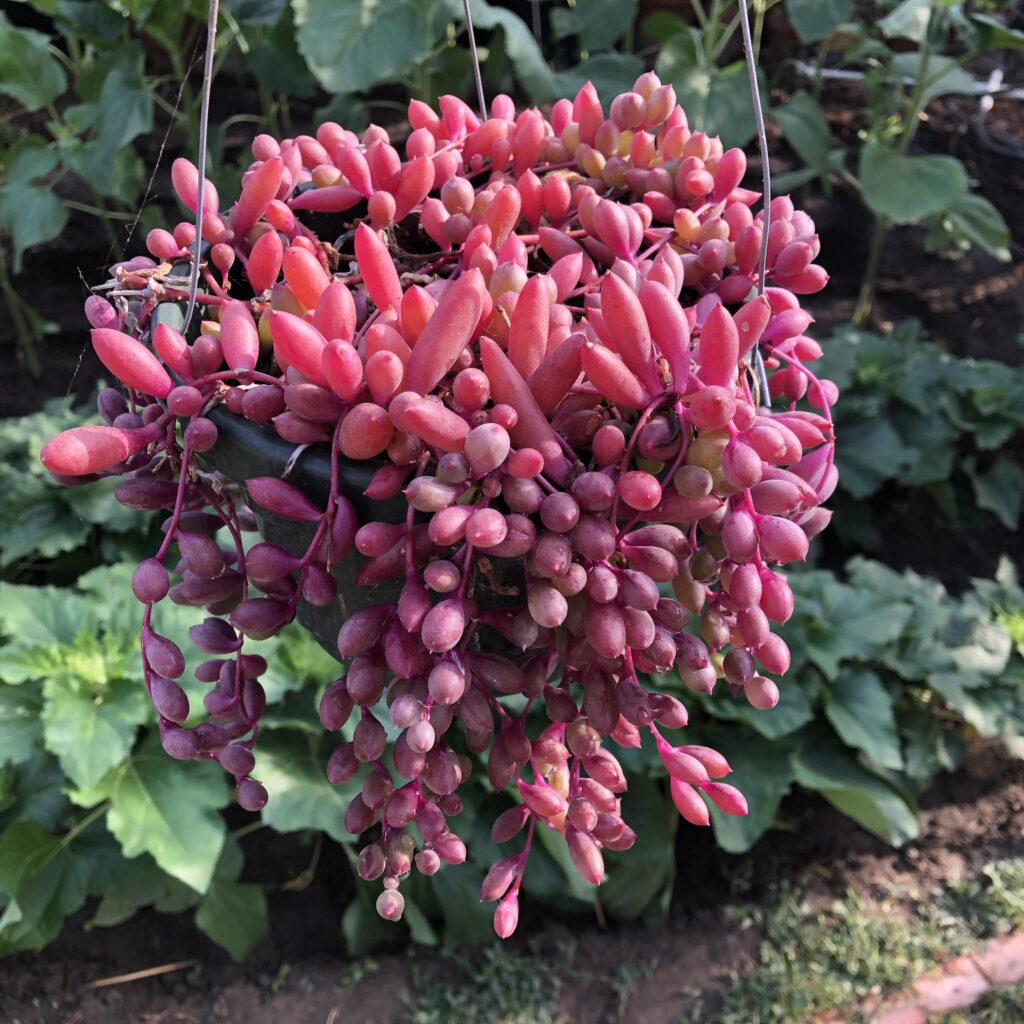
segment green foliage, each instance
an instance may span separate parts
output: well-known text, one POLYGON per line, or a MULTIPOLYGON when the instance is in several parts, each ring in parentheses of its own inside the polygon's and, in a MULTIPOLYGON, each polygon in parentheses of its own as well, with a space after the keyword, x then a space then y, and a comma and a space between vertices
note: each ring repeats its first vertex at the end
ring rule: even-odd
POLYGON ((950 596, 940 584, 911 572, 900 574, 876 562, 857 557, 847 564, 845 583, 829 572, 811 570, 791 575, 797 611, 781 632, 793 655, 792 667, 780 684, 781 700, 773 711, 757 712, 722 692, 701 700, 709 719, 695 720, 691 725, 734 762, 736 784, 747 793, 755 812, 742 820, 714 816, 717 839, 729 851, 745 851, 772 824, 783 797, 794 784, 817 792, 850 818, 889 843, 900 845, 917 835, 916 799, 937 772, 953 770, 960 762, 969 735, 1018 737, 1024 727, 1024 662, 1007 625, 1024 611, 1024 596, 1009 560, 1004 561, 994 581, 976 581, 961 597, 950 596), (715 725, 714 719, 730 722, 728 730, 715 725))
POLYGON ((723 1005, 710 1021, 717 1024, 802 1024, 825 1012, 856 1004, 875 994, 899 991, 964 941, 961 937, 950 936, 924 907, 919 914, 894 906, 874 907, 852 892, 823 911, 817 911, 795 893, 784 893, 779 905, 768 914, 757 964, 751 973, 737 977, 724 994, 723 1005))
POLYGON ((860 154, 859 177, 865 201, 874 212, 886 217, 895 224, 910 224, 947 210, 967 189, 967 175, 961 161, 949 156, 905 156, 888 147, 869 143, 862 147, 860 154))
MULTIPOLYGON (((867 1024, 868 1017, 855 1007, 906 989, 920 975, 982 940, 1019 929, 1024 923, 1024 862, 1013 859, 988 864, 977 878, 953 882, 935 899, 913 893, 877 904, 851 893, 820 911, 793 891, 784 891, 762 921, 764 930, 756 967, 747 974, 735 976, 724 992, 721 1008, 710 1017, 701 1016, 701 1024, 803 1024, 828 1011, 843 1013, 843 1019, 867 1024)), ((996 990, 967 1013, 942 1015, 949 1024, 1014 1024, 1019 1018, 1021 986, 996 990)), ((757 912, 752 923, 762 923, 757 912)))
POLYGON ((786 0, 785 7, 786 15, 801 41, 805 43, 817 42, 828 36, 840 26, 852 20, 853 6, 851 0, 786 0))
MULTIPOLYGON (((695 129, 721 135, 724 146, 744 146, 752 140, 756 130, 753 105, 745 61, 741 59, 722 66, 722 53, 735 35, 738 23, 730 19, 731 5, 721 0, 713 0, 705 20, 696 27, 688 25, 678 16, 662 12, 645 20, 645 29, 661 44, 654 69, 663 80, 673 85, 680 103, 685 108, 690 126, 695 129)), ((762 79, 762 93, 766 92, 762 79)))
POLYGON ((977 509, 990 511, 1008 529, 1017 530, 1024 491, 1024 475, 1011 454, 999 452, 1024 426, 1024 414, 1015 398, 1024 388, 1024 369, 994 361, 957 358, 923 338, 915 323, 899 324, 891 335, 877 335, 850 327, 839 328, 823 347, 822 374, 836 382, 844 396, 836 411, 836 424, 843 441, 836 450, 841 485, 835 526, 842 536, 869 550, 880 542, 864 502, 889 485, 912 489, 917 501, 932 499, 953 523, 983 523, 987 517, 977 509))
POLYGON ((88 418, 82 409, 74 409, 71 400, 48 400, 41 411, 25 417, 0 420, 0 574, 12 579, 29 567, 45 561, 53 578, 71 577, 102 560, 118 558, 140 546, 144 530, 150 525, 142 516, 121 506, 113 496, 118 482, 110 479, 82 488, 57 488, 38 458, 43 443, 58 432, 83 422, 97 422, 96 417, 88 418))
POLYGON ((864 70, 864 102, 858 119, 859 151, 835 144, 819 101, 823 78, 817 72, 813 92, 797 91, 790 103, 773 110, 773 118, 804 166, 777 181, 778 188, 795 188, 817 178, 829 192, 834 179, 853 185, 877 219, 854 321, 863 326, 869 318, 886 233, 893 226, 923 224, 925 249, 955 256, 976 244, 998 260, 1009 261, 1009 229, 996 207, 972 190, 964 164, 953 156, 916 154, 911 150, 923 111, 934 98, 951 94, 975 94, 979 84, 960 65, 987 48, 1019 48, 1024 35, 983 14, 968 13, 963 4, 941 0, 903 0, 881 19, 853 22, 849 0, 786 0, 786 12, 803 44, 816 43, 818 66, 828 64, 828 54, 839 52, 843 65, 864 70))
POLYGON ((412 988, 416 995, 408 998, 409 1024, 555 1024, 561 1019, 557 1007, 563 981, 560 972, 572 958, 572 948, 551 951, 536 948, 533 955, 510 952, 491 945, 478 956, 454 957, 444 963, 443 980, 427 970, 415 971, 412 988))
MULTIPOLYGON (((141 610, 130 595, 126 567, 95 570, 81 579, 76 590, 0 584, 0 634, 5 640, 0 668, 0 736, 5 740, 0 775, 0 887, 8 901, 0 925, 0 951, 38 947, 53 939, 65 918, 92 896, 100 898, 93 923, 116 924, 145 904, 172 911, 198 905, 197 922, 235 955, 242 955, 245 938, 227 922, 216 922, 211 902, 247 908, 247 935, 258 940, 265 911, 262 892, 236 882, 242 866, 219 811, 229 800, 223 773, 213 764, 185 764, 167 759, 151 729, 152 714, 143 686, 137 644, 141 610)), ((181 614, 162 628, 183 642, 189 616, 181 614)))

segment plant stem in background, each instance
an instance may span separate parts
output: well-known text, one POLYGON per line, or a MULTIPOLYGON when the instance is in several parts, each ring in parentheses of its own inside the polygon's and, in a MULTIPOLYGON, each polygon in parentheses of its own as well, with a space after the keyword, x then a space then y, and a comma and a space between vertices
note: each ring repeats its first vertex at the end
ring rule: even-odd
MULTIPOLYGON (((900 156, 906 156, 915 136, 926 100, 926 91, 929 83, 928 72, 931 55, 931 34, 935 17, 935 8, 932 6, 919 55, 918 66, 913 89, 907 105, 907 111, 896 149, 900 156)), ((875 296, 884 245, 892 222, 885 216, 877 215, 858 302, 852 321, 859 327, 866 326, 870 318, 875 296)))
POLYGON ((3 297, 14 324, 18 357, 27 367, 33 376, 38 376, 41 370, 37 349, 37 344, 47 329, 47 325, 36 310, 24 302, 12 283, 3 247, 0 245, 0 293, 3 297))

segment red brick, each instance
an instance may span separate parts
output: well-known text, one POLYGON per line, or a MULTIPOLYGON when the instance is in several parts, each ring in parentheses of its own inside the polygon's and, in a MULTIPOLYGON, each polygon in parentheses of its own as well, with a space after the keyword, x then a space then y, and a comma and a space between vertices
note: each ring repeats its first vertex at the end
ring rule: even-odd
POLYGON ((1024 979, 1024 932, 1009 936, 999 937, 989 941, 983 949, 974 955, 973 959, 982 973, 996 986, 1008 986, 1017 984, 1024 979))
POLYGON ((935 1013, 947 1012, 970 1006, 990 990, 991 985, 970 957, 963 956, 941 967, 938 972, 920 979, 913 986, 925 1010, 935 1013))
POLYGON ((872 1024, 927 1024, 927 1012, 921 1005, 911 1002, 900 1002, 882 1010, 877 1017, 872 1018, 872 1024))

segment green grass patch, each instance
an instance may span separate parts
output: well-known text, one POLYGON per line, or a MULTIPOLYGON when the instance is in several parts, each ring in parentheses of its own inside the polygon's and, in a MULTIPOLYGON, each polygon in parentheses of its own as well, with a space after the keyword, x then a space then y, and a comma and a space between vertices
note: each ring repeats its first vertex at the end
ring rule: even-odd
POLYGON ((942 1024, 1019 1024, 1024 1018, 1024 985, 1019 985, 1011 988, 995 990, 988 998, 968 1012, 952 1014, 942 1018, 942 1024))
MULTIPOLYGON (((977 942, 1024 927, 1024 859, 1011 859, 989 864, 978 878, 953 884, 935 900, 872 904, 851 893, 824 911, 813 909, 797 895, 787 892, 763 921, 765 932, 756 968, 748 974, 736 977, 723 995, 721 1009, 709 1016, 699 1012, 690 1019, 695 1024, 801 1024, 826 1011, 854 1007, 873 995, 895 993, 909 986, 918 976, 977 942)), ((944 1019, 944 1024, 1019 1024, 1024 1018, 1024 986, 997 991, 968 1014, 944 1019)))
POLYGON ((737 977, 725 992, 721 1009, 710 1017, 700 1015, 692 1020, 710 1024, 804 1024, 824 1011, 855 1004, 878 992, 898 991, 950 952, 956 943, 936 915, 927 911, 909 916, 896 905, 876 907, 852 893, 823 911, 815 910, 797 895, 788 892, 764 921, 765 932, 756 968, 748 974, 737 977))
POLYGON ((495 945, 486 947, 476 955, 447 957, 430 967, 413 970, 412 991, 406 998, 409 1024, 561 1024, 559 1001, 565 975, 572 962, 574 950, 566 945, 555 947, 537 944, 526 954, 495 945))
MULTIPOLYGON (((989 938, 1024 928, 1024 859, 1010 859, 989 864, 976 879, 952 884, 938 896, 922 899, 907 897, 875 902, 850 893, 823 909, 814 907, 795 889, 783 889, 767 911, 742 905, 734 909, 729 927, 757 928, 764 933, 754 969, 727 982, 712 1012, 710 998, 679 1024, 805 1024, 828 1010, 842 1010, 851 1024, 865 1024, 852 1009, 871 997, 899 992, 936 965, 989 938)), ((611 1019, 629 1020, 629 998, 657 969, 656 957, 624 962, 605 979, 592 978, 575 963, 573 946, 535 943, 525 952, 494 945, 465 956, 446 957, 413 971, 405 1024, 561 1024, 560 995, 568 984, 594 984, 608 987, 611 1019)), ((1024 985, 996 991, 971 1011, 943 1019, 943 1024, 1020 1024, 1024 1019, 1024 985)))

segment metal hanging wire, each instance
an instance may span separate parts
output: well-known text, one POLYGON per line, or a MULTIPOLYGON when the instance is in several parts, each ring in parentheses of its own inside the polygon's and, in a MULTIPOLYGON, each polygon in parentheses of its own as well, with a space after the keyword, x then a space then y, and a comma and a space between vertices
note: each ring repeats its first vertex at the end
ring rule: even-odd
MULTIPOLYGON (((762 195, 763 217, 757 288, 758 297, 764 295, 771 212, 771 178, 767 137, 760 94, 755 55, 752 42, 747 0, 739 0, 739 11, 743 43, 758 140, 762 174, 762 195)), ((766 371, 759 344, 754 346, 753 367, 757 375, 762 404, 767 408, 771 407, 766 371)))
POLYGON ((487 108, 477 47, 475 37, 470 4, 470 0, 463 0, 464 11, 468 34, 477 96, 482 120, 487 120, 487 108))
POLYGON ((206 161, 209 115, 209 105, 213 74, 213 67, 219 5, 219 0, 210 0, 201 97, 199 135, 199 150, 197 159, 198 181, 198 190, 196 208, 196 232, 187 303, 182 332, 187 334, 195 308, 199 282, 202 242, 202 228, 204 212, 204 198, 206 178, 206 161))

